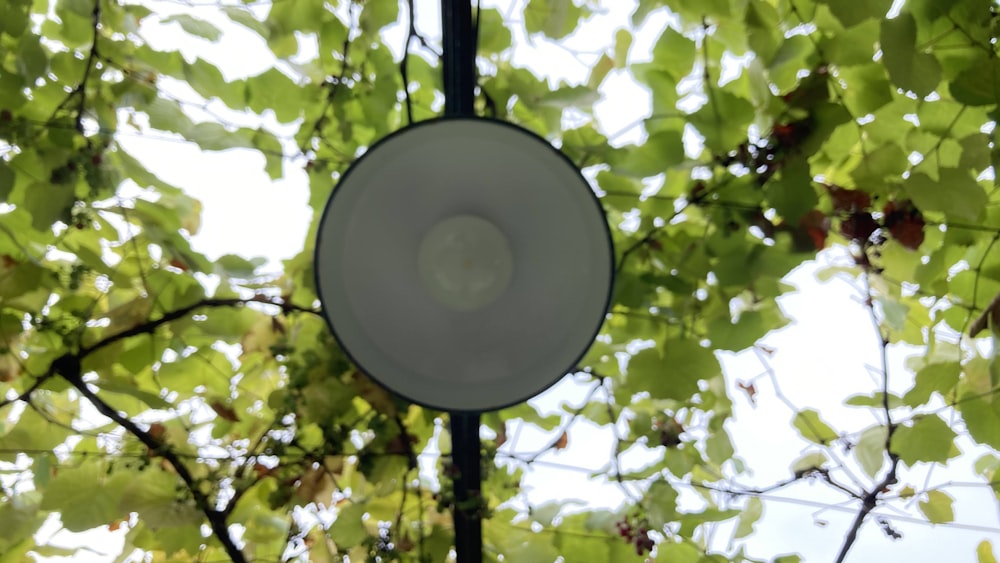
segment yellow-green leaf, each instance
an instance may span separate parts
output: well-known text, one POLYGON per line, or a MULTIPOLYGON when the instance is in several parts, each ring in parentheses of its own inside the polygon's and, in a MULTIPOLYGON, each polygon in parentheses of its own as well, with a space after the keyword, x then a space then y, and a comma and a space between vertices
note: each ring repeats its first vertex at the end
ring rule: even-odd
POLYGON ((945 492, 938 490, 934 490, 927 493, 927 500, 921 500, 918 504, 921 511, 927 518, 932 523, 938 524, 952 522, 954 518, 953 505, 953 498, 945 492))
POLYGON ((819 413, 813 409, 803 409, 797 413, 793 419, 793 425, 799 432, 802 437, 809 441, 824 445, 829 444, 834 440, 838 438, 838 434, 825 422, 821 419, 819 413))

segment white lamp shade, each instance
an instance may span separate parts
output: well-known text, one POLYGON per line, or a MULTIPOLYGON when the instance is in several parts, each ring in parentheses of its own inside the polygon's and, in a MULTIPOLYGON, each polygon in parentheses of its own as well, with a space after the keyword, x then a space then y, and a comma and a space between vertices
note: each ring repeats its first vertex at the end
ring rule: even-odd
POLYGON ((348 169, 326 205, 317 236, 315 266, 318 293, 334 336, 358 367, 389 390, 420 404, 448 411, 488 411, 524 401, 561 379, 587 351, 602 324, 609 305, 614 268, 611 238, 602 208, 586 180, 569 160, 542 138, 508 123, 472 118, 444 118, 413 125, 382 139, 348 169))

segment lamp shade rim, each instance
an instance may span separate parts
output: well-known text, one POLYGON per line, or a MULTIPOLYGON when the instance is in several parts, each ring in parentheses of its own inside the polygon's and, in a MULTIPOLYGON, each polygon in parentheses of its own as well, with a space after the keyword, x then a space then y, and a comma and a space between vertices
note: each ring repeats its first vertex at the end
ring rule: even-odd
MULTIPOLYGON (((338 180, 322 211, 313 252, 314 280, 316 291, 323 308, 322 317, 345 355, 362 372, 394 395, 421 406, 451 412, 482 413, 517 405, 552 387, 567 374, 575 372, 579 361, 586 355, 604 324, 613 296, 615 261, 613 239, 601 201, 579 169, 565 154, 539 135, 518 125, 500 120, 475 117, 444 116, 410 124, 376 141, 360 157, 356 158, 338 180), (499 137, 522 136, 530 151, 518 149, 547 160, 549 166, 556 168, 560 178, 571 178, 570 168, 576 176, 569 182, 581 184, 580 191, 575 186, 552 188, 570 195, 554 195, 571 201, 573 207, 565 215, 578 211, 575 228, 586 235, 587 241, 578 243, 592 268, 593 278, 580 284, 590 284, 580 291, 580 300, 586 303, 585 311, 562 316, 550 322, 576 325, 566 329, 572 333, 572 341, 558 341, 558 360, 544 360, 552 364, 558 361, 560 366, 555 374, 546 368, 538 373, 486 381, 443 381, 411 372, 408 378, 390 374, 372 364, 386 365, 369 350, 381 347, 377 341, 357 348, 358 329, 365 321, 357 312, 349 313, 350 297, 344 297, 339 289, 348 286, 339 257, 351 254, 340 248, 350 245, 351 238, 346 218, 354 219, 345 209, 357 207, 362 195, 358 182, 350 183, 356 176, 363 179, 371 175, 372 164, 381 149, 420 132, 431 135, 431 127, 464 127, 466 122, 470 128, 482 128, 484 139, 489 137, 488 127, 495 127, 499 137), (442 397, 435 395, 431 389, 439 389, 442 397), (335 302, 339 311, 329 306, 335 302)), ((553 224, 558 224, 562 217, 552 217, 553 224)), ((448 352, 429 350, 428 354, 448 352)), ((396 364, 409 366, 405 361, 396 364)), ((392 206, 396 202, 382 202, 392 206)))

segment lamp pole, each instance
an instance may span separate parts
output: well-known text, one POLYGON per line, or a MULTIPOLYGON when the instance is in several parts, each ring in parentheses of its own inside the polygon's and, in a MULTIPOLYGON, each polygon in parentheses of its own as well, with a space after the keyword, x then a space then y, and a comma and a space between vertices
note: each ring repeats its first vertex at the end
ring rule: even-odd
MULTIPOLYGON (((479 432, 480 416, 478 412, 450 411, 449 416, 452 447, 452 460, 455 470, 453 481, 454 505, 453 514, 457 563, 478 563, 482 562, 481 485, 481 453, 479 432)), ((474 118, 474 106, 476 66, 476 38, 472 23, 471 0, 442 0, 443 62, 443 81, 445 100, 444 114, 448 117, 474 118)))

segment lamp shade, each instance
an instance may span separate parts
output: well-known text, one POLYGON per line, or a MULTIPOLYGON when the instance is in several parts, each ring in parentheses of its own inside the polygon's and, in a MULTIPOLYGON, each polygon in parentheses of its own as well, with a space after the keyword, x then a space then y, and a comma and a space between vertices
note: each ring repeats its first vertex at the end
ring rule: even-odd
POLYGON ((443 118, 414 124, 377 142, 347 170, 328 201, 319 226, 315 254, 316 283, 326 318, 336 339, 359 368, 390 391, 423 405, 450 411, 488 411, 528 399, 558 381, 587 351, 603 322, 610 301, 613 273, 613 246, 603 210, 586 180, 569 160, 545 140, 521 128, 498 121, 470 118, 443 118))

